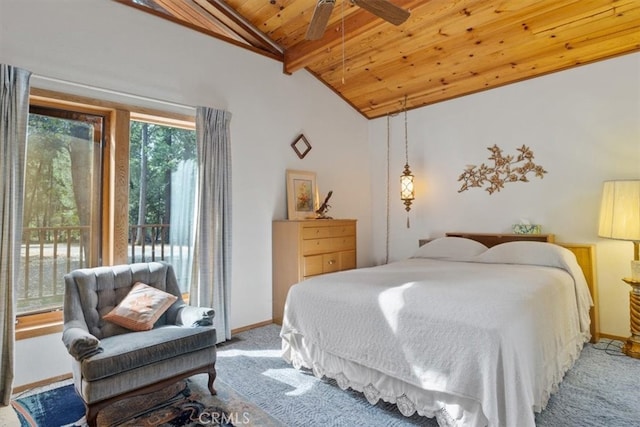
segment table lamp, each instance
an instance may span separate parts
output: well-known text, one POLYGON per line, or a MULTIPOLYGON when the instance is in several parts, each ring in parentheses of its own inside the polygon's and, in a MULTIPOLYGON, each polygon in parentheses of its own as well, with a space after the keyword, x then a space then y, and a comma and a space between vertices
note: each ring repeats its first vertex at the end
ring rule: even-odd
POLYGON ((621 279, 631 286, 630 297, 630 313, 631 335, 623 346, 622 350, 626 355, 640 359, 640 179, 638 180, 625 180, 605 181, 603 186, 598 235, 606 238, 632 241, 634 246, 634 258, 631 262, 631 276, 621 279))

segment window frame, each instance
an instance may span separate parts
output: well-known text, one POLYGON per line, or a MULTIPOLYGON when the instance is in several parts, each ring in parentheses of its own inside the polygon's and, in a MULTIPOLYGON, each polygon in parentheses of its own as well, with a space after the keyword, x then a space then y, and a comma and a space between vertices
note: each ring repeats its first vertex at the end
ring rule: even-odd
MULTIPOLYGON (((30 105, 68 110, 81 113, 101 115, 105 117, 105 129, 102 165, 102 224, 101 247, 102 265, 115 265, 127 262, 129 225, 128 221, 129 185, 129 124, 131 120, 147 121, 152 123, 195 130, 195 115, 187 115, 127 104, 32 87, 30 91, 30 105)), ((26 339, 61 332, 63 328, 63 312, 61 308, 39 313, 16 316, 16 340, 26 339)))

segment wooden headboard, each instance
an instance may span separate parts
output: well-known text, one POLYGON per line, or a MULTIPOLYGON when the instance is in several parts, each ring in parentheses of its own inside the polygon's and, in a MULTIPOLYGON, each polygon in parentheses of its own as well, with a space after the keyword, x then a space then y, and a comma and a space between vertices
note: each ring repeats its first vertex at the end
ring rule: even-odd
MULTIPOLYGON (((570 250, 575 254, 577 261, 581 268, 585 276, 594 304, 590 311, 591 325, 591 342, 596 343, 599 339, 599 322, 598 295, 595 268, 595 244, 590 244, 556 243, 570 250)), ((554 234, 500 234, 478 233, 450 232, 445 235, 451 237, 462 237, 477 241, 489 247, 502 243, 514 241, 537 241, 542 242, 555 243, 555 238, 554 234)))
POLYGON ((533 241, 554 243, 556 237, 552 234, 500 234, 478 233, 448 232, 445 236, 452 237, 462 237, 477 241, 488 247, 494 246, 498 244, 514 241, 533 241))

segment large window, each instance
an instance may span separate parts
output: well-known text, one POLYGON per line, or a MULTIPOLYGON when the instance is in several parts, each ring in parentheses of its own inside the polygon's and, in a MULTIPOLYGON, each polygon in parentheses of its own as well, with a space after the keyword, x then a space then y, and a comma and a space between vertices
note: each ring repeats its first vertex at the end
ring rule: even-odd
POLYGON ((17 290, 18 337, 37 336, 33 331, 46 323, 46 333, 53 332, 52 322, 59 322, 64 293, 64 274, 78 268, 165 259, 174 266, 181 289, 188 293, 193 251, 194 206, 197 180, 195 128, 193 117, 170 114, 145 109, 144 114, 122 105, 77 97, 70 97, 52 92, 33 90, 29 117, 20 279, 17 290), (21 325, 28 333, 21 336, 21 325))
POLYGON ((193 241, 193 235, 195 188, 197 178, 196 167, 196 150, 195 131, 142 121, 132 120, 130 138, 130 182, 129 201, 130 247, 129 262, 161 259, 170 262, 174 267, 182 292, 188 292, 190 282, 193 241))
POLYGON ((17 310, 19 314, 55 309, 61 306, 64 293, 63 275, 74 269, 97 265, 100 261, 100 248, 101 166, 104 129, 104 117, 42 107, 31 106, 28 125, 28 139, 26 160, 21 271, 17 292, 17 310))

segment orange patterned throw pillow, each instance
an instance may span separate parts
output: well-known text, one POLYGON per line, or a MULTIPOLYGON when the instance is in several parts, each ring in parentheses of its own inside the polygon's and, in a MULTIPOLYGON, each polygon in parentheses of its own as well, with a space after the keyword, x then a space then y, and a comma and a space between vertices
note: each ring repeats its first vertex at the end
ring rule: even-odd
POLYGON ((126 297, 116 307, 103 317, 106 320, 131 330, 138 331, 150 330, 162 314, 177 300, 176 296, 142 283, 138 282, 133 287, 126 297))

